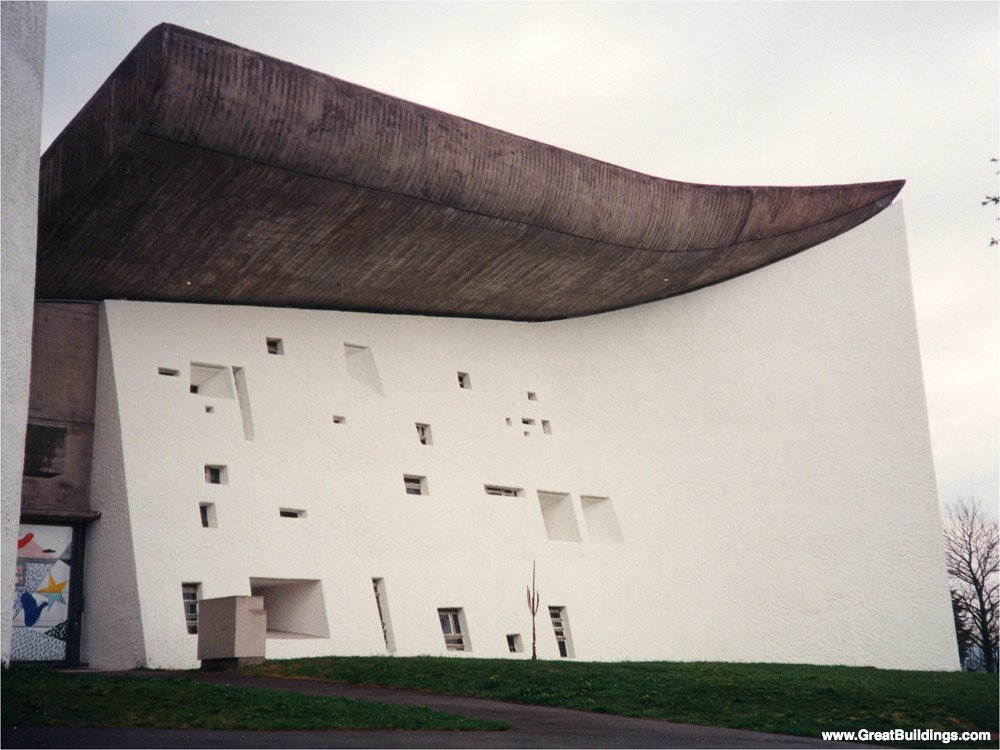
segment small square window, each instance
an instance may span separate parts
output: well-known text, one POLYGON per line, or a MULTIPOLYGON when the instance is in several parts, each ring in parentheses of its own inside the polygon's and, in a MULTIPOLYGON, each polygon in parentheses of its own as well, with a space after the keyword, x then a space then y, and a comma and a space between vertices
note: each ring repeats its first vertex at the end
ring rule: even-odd
POLYGON ((522 639, 520 634, 508 634, 506 638, 509 652, 514 653, 523 653, 523 648, 522 639))
POLYGON ((205 405, 205 413, 211 414, 215 412, 215 410, 214 406, 209 405, 205 405))
POLYGON ((527 399, 531 401, 537 401, 537 395, 535 392, 529 391, 527 393, 527 399))
POLYGON ((346 422, 346 417, 339 415, 334 414, 332 419, 334 424, 342 424, 346 422))
POLYGON ((463 389, 471 389, 471 380, 469 374, 465 372, 457 372, 459 387, 463 389))
POLYGON ((413 495, 428 495, 427 484, 426 476, 410 475, 404 475, 404 485, 406 494, 413 495))
POLYGON ((199 392, 200 387, 199 385, 191 384, 189 388, 189 392, 192 394, 198 394, 199 392))
POLYGON ((431 428, 429 424, 420 423, 416 423, 416 430, 420 444, 427 446, 432 445, 432 441, 431 428))
POLYGON ((198 633, 198 602, 200 598, 200 583, 182 583, 182 600, 187 631, 190 635, 198 633))
POLYGON ((211 484, 227 484, 227 470, 226 466, 220 465, 205 465, 204 469, 205 473, 205 482, 211 484))
POLYGON ((279 511, 279 517, 284 518, 304 518, 306 514, 305 510, 300 509, 282 508, 279 511))
POLYGON ((170 368, 160 367, 158 370, 158 374, 162 376, 175 377, 179 377, 180 373, 179 370, 170 368))
POLYGON ((215 503, 200 503, 199 508, 201 524, 202 528, 216 528, 215 503))
POLYGON ((266 340, 266 348, 268 353, 274 355, 284 355, 283 346, 283 340, 280 338, 271 338, 269 336, 266 340))

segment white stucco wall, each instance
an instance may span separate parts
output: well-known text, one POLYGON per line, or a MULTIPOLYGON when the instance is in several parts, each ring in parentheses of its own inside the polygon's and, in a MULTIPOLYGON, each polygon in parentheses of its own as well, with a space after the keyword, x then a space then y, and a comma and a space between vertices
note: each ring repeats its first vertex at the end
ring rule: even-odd
MULTIPOLYGON (((28 407, 32 321, 33 315, 39 159, 46 9, 45 3, 25 2, 3 2, 0 17, 2 40, 0 44, 0 93, 2 97, 0 151, 2 221, 0 225, 0 321, 3 352, 0 382, 0 420, 2 428, 2 531, 0 569, 0 585, 8 598, 13 595, 25 436, 28 407)), ((11 620, 5 615, 0 622, 0 651, 5 665, 10 657, 11 620)))
MULTIPOLYGON (((317 581, 328 638, 268 639, 267 657, 385 653, 370 580, 384 578, 397 654, 445 654, 436 608, 462 608, 475 656, 508 656, 505 635, 518 632, 530 653, 530 622, 523 596, 534 558, 538 564, 540 658, 559 658, 547 607, 564 606, 576 658, 808 662, 955 670, 958 660, 948 598, 901 208, 897 206, 841 238, 739 279, 678 298, 603 315, 539 324, 296 310, 107 301, 105 339, 113 359, 128 510, 145 652, 150 666, 194 666, 197 638, 185 632, 180 583, 200 582, 203 598, 250 594, 250 578, 317 581), (244 367, 255 437, 247 441, 238 400, 189 394, 190 363, 244 367), (548 539, 538 492, 570 494, 580 542, 548 539), (592 534, 585 524, 580 496, 611 498, 623 543, 594 542, 615 535, 613 527, 592 534), (374 381, 345 357, 344 343, 371 347, 379 381, 374 381), (403 474, 427 476, 428 496, 405 495, 403 474), (198 502, 215 502, 217 528, 200 528, 198 502), (524 488, 524 497, 488 497, 484 484, 524 488), (206 484, 204 465, 226 465, 227 484, 206 484), (433 445, 420 445, 414 423, 431 424, 433 445), (283 355, 267 354, 265 337, 282 338, 283 355), (304 509, 306 518, 278 518, 278 508, 304 509), (470 373, 472 389, 458 388, 458 371, 470 373), (178 378, 156 374, 160 367, 180 370, 178 378)), ((99 587, 116 571, 88 565, 88 589, 99 587)), ((98 653, 98 639, 120 637, 108 628, 92 627, 85 646, 98 653)), ((98 432, 109 401, 98 397, 98 432)))

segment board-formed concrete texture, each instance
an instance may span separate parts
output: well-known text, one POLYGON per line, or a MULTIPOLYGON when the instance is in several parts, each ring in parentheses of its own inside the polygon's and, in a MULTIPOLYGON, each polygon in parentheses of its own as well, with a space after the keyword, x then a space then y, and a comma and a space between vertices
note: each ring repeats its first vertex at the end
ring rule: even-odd
MULTIPOLYGON (((2 2, 2 42, 0 48, 3 104, 0 149, 2 153, 2 221, 0 225, 0 264, 3 356, 0 383, 2 406, 2 555, 0 586, 4 592, 13 593, 26 426, 28 413, 30 360, 38 203, 37 180, 39 160, 45 31, 46 7, 43 2, 2 2)), ((5 616, 0 627, 0 656, 5 665, 10 656, 11 621, 5 616)))
POLYGON ((903 181, 811 187, 734 187, 692 184, 650 177, 408 102, 165 23, 148 32, 42 157, 38 297, 50 299, 128 299, 284 306, 544 321, 605 311, 677 295, 737 276, 815 245, 861 223, 891 204, 903 181))
POLYGON ((539 323, 314 310, 106 300, 102 307, 92 502, 103 514, 88 542, 83 658, 100 667, 195 667, 197 639, 186 627, 181 585, 197 585, 200 597, 263 596, 268 614, 267 658, 344 654, 432 654, 529 658, 531 623, 523 595, 536 559, 541 603, 537 619, 539 656, 560 658, 550 607, 556 609, 573 659, 773 661, 951 670, 958 665, 945 573, 901 206, 895 206, 846 234, 760 271, 682 296, 602 314, 539 323), (466 651, 448 650, 441 625, 460 626, 466 651))

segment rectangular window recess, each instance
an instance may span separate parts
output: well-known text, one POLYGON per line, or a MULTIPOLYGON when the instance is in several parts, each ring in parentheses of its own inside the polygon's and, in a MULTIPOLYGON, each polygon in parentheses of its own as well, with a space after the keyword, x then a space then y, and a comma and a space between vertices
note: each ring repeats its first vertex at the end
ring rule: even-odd
POLYGON ((463 389, 471 389, 471 380, 468 372, 458 372, 457 375, 458 379, 459 387, 463 389))
POLYGON ((588 531, 589 541, 593 543, 620 544, 624 542, 622 531, 611 499, 607 497, 587 496, 580 497, 585 522, 588 531))
POLYGON ((209 405, 205 405, 205 413, 212 414, 215 410, 214 406, 209 405))
POLYGON ((534 425, 536 424, 536 420, 529 418, 522 418, 521 422, 525 425, 534 425))
POLYGON ((158 370, 158 374, 162 376, 175 377, 179 377, 180 373, 178 369, 159 367, 158 370))
POLYGON ((65 455, 65 446, 69 428, 28 423, 26 429, 24 461, 22 475, 30 477, 49 478, 61 475, 64 471, 65 455))
POLYGON ((249 577, 251 596, 262 597, 266 620, 265 639, 278 640, 312 638, 330 638, 330 633, 322 582, 315 579, 300 579, 249 577))
POLYGON ((342 424, 346 422, 346 416, 338 415, 334 414, 332 418, 333 423, 338 424, 342 424))
POLYGON ((411 475, 404 475, 404 485, 406 493, 410 495, 428 495, 427 480, 425 476, 411 475))
POLYGON ((512 426, 512 419, 509 417, 507 417, 506 420, 506 424, 508 427, 512 426))
POLYGON ((182 600, 187 631, 190 634, 196 634, 198 622, 198 601, 200 598, 200 583, 189 582, 187 583, 182 583, 182 600))
POLYGON ((276 355, 284 355, 283 342, 281 338, 266 337, 266 349, 269 354, 276 355))
POLYGON ((301 509, 280 508, 279 511, 279 516, 283 518, 302 518, 306 517, 306 511, 301 509))
POLYGON ((510 653, 523 653, 523 646, 522 639, 520 634, 507 634, 506 637, 508 649, 510 653))
POLYGON ((429 424, 421 423, 415 423, 418 439, 421 445, 427 446, 432 445, 432 439, 431 428, 429 424))
POLYGON ((559 652, 561 658, 572 658, 573 652, 566 615, 565 608, 550 606, 549 611, 559 652))
POLYGON ((544 434, 552 434, 551 424, 549 420, 541 420, 541 424, 542 428, 544 434))
POLYGON ((378 395, 384 395, 384 392, 373 350, 369 347, 344 342, 345 363, 348 375, 355 381, 378 395))
POLYGON ((582 541, 572 500, 568 493, 538 491, 539 506, 547 536, 550 540, 557 541, 578 542, 582 541))
POLYGON ((228 368, 220 365, 190 362, 190 384, 189 389, 190 393, 208 397, 233 399, 233 392, 228 373, 228 368))
POLYGON ((487 495, 510 497, 523 497, 525 493, 523 488, 518 488, 505 486, 491 485, 484 485, 484 488, 487 495))
POLYGON ((380 578, 373 578, 372 583, 384 641, 387 652, 393 653, 396 649, 393 636, 385 587, 384 579, 380 578))
POLYGON ((535 392, 529 391, 527 393, 527 399, 531 401, 537 401, 537 395, 535 392))
POLYGON ((216 528, 217 524, 216 525, 215 503, 200 503, 199 508, 201 523, 202 528, 216 528))
POLYGON ((462 621, 464 617, 461 608, 450 608, 448 609, 438 609, 439 620, 447 650, 452 651, 464 651, 469 650, 465 635, 462 621))
POLYGON ((205 465, 204 470, 206 483, 213 484, 228 484, 228 474, 226 465, 205 465))

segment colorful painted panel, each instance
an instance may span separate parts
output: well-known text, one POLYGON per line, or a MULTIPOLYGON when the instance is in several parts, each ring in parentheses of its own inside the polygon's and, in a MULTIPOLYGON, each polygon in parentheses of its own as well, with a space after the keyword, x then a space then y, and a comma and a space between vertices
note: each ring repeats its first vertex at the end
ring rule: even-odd
POLYGON ((72 527, 24 524, 19 527, 11 654, 12 661, 62 661, 67 657, 70 574, 72 562, 72 527))

